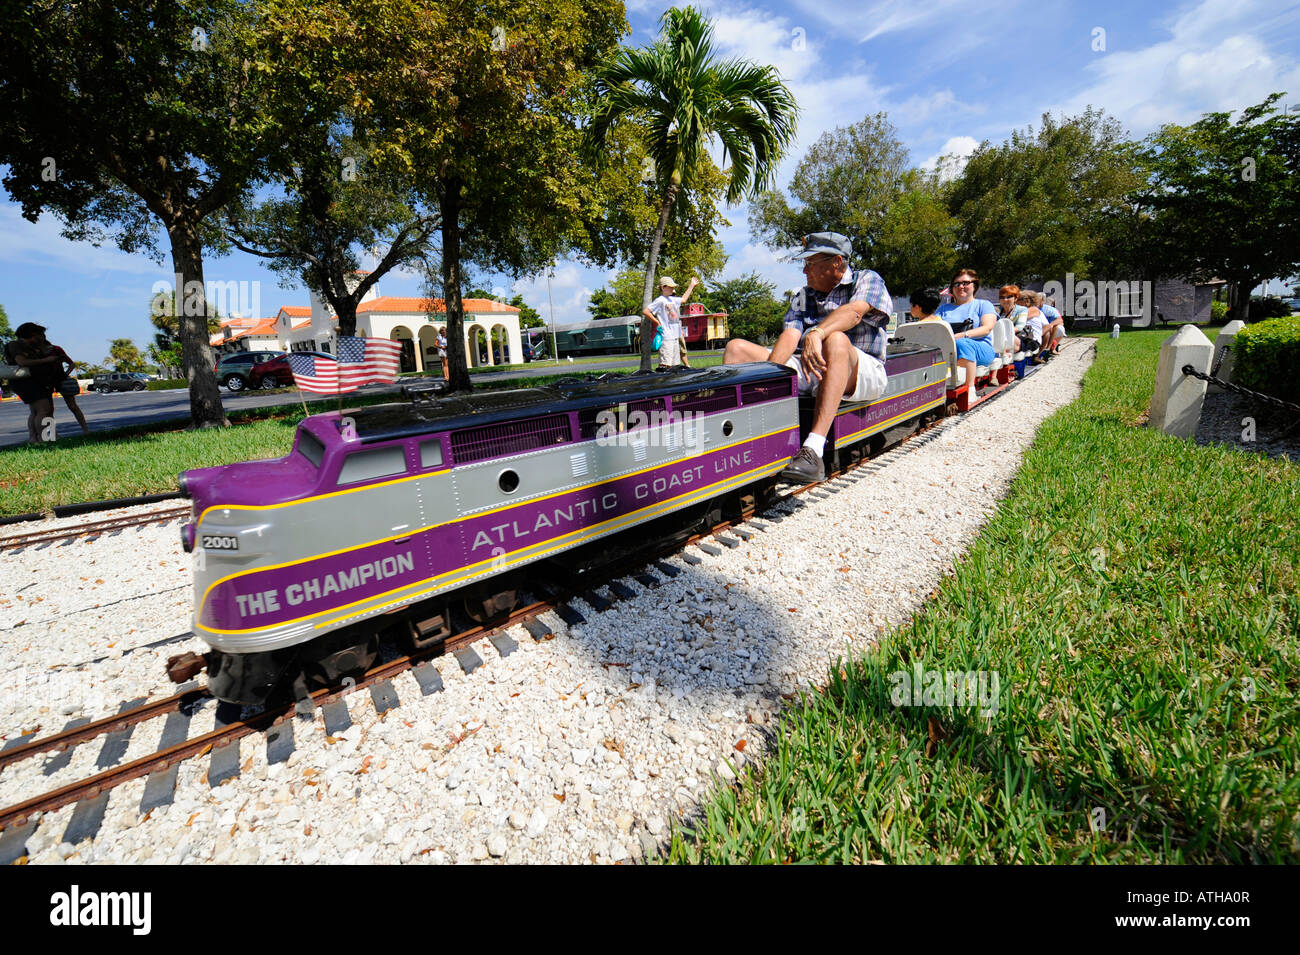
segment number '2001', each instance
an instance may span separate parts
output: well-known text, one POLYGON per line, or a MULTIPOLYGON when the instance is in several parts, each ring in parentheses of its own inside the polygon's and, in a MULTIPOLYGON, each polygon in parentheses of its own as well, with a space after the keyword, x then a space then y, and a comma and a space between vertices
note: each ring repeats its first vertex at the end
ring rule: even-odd
POLYGON ((207 549, 222 550, 238 550, 238 538, 235 536, 227 536, 205 535, 202 539, 202 546, 207 549))

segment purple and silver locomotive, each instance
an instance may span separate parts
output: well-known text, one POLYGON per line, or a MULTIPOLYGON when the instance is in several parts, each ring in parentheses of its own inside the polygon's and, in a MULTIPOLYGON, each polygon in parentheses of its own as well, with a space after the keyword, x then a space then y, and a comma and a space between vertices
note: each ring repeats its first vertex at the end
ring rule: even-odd
MULTIPOLYGON (((205 658, 210 691, 221 700, 252 704, 329 685, 371 664, 381 630, 407 634, 417 647, 447 635, 452 604, 483 621, 508 612, 515 596, 507 581, 518 568, 668 515, 770 485, 800 445, 810 408, 802 408, 791 370, 771 363, 753 363, 462 396, 425 397, 307 418, 299 425, 292 452, 283 458, 188 471, 180 476, 181 492, 193 501, 192 520, 182 528, 184 546, 195 554, 195 630, 212 648, 205 658)), ((943 406, 949 364, 937 348, 901 344, 888 360, 889 389, 876 403, 842 403, 826 451, 829 466, 895 427, 914 428, 918 418, 943 406)))

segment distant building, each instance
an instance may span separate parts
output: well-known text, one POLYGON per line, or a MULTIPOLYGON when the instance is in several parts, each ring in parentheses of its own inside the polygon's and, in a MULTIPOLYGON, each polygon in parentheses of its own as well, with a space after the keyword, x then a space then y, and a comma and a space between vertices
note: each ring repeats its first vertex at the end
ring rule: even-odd
MULTIPOLYGON (((407 373, 441 368, 436 346, 437 336, 446 331, 446 308, 442 299, 381 296, 377 285, 372 287, 358 304, 356 332, 359 337, 384 337, 403 343, 402 370, 407 373)), ((282 306, 273 318, 232 319, 222 322, 222 332, 212 337, 210 344, 220 352, 268 350, 337 352, 337 315, 315 292, 309 292, 310 306, 282 306)), ((469 368, 523 361, 518 308, 488 299, 462 299, 465 321, 462 329, 469 368)))

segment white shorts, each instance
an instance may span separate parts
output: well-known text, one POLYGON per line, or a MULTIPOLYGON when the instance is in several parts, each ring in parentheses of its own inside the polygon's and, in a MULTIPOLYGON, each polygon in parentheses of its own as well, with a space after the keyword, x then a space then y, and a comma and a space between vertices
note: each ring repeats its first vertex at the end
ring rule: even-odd
MULTIPOLYGON (((859 401, 874 401, 884 393, 888 385, 887 375, 883 363, 859 349, 854 348, 858 358, 857 365, 857 377, 854 390, 851 395, 845 396, 840 400, 859 401)), ((809 378, 804 371, 800 356, 794 356, 784 364, 794 369, 798 378, 799 394, 815 394, 821 382, 815 378, 809 378)))
POLYGON ((662 341, 659 353, 660 355, 660 365, 665 366, 673 366, 680 364, 679 341, 677 338, 669 338, 665 336, 662 341))

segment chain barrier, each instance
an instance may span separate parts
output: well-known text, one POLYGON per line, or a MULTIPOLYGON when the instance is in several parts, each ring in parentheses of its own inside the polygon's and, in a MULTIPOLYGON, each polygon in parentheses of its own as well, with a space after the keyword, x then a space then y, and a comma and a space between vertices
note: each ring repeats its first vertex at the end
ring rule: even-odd
MULTIPOLYGON (((1188 364, 1183 366, 1181 370, 1184 375, 1193 377, 1213 384, 1257 402, 1283 410, 1291 411, 1300 414, 1300 405, 1283 400, 1270 395, 1255 391, 1218 378, 1211 374, 1207 374, 1196 371, 1192 365, 1188 364)), ((1213 371, 1218 370, 1217 365, 1213 371)))

